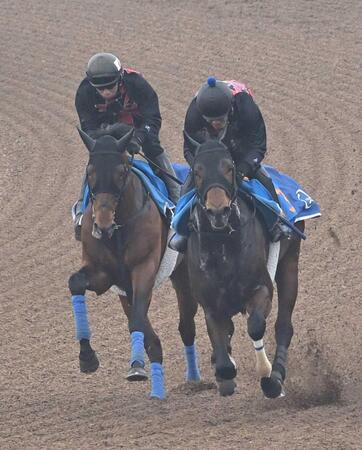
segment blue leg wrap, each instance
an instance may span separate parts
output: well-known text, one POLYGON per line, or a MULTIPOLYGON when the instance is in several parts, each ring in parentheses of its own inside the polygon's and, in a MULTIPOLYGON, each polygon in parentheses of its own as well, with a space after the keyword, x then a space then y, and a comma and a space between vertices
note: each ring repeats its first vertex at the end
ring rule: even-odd
POLYGON ((164 380, 164 370, 162 364, 156 362, 152 362, 154 363, 151 363, 151 395, 150 393, 151 398, 157 398, 162 400, 166 398, 166 392, 164 380))
POLYGON ((194 345, 184 347, 185 351, 185 355, 187 364, 186 381, 200 381, 201 378, 198 366, 198 362, 196 344, 192 344, 194 345))
POLYGON ((136 361, 140 363, 144 366, 144 332, 135 331, 131 333, 131 358, 130 363, 131 367, 132 365, 136 361))
POLYGON ((76 339, 78 340, 85 339, 89 340, 91 336, 91 332, 89 327, 85 297, 84 295, 72 295, 72 303, 75 323, 76 333, 76 339))

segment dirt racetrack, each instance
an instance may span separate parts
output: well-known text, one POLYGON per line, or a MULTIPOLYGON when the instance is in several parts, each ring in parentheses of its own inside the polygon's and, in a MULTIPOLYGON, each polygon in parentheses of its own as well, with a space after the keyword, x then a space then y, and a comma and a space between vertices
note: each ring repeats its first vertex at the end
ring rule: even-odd
MULTIPOLYGON (((1 260, 0 449, 255 449, 362 449, 361 313, 362 173, 362 2, 358 0, 321 0, 317 1, 255 0, 190 1, 162 0, 136 1, 0 0, 0 150, 1 213, 0 238, 1 260), (243 317, 235 319, 234 356, 238 366, 237 393, 225 399, 217 394, 209 361, 210 348, 201 311, 197 315, 199 356, 204 383, 193 389, 184 383, 183 347, 177 331, 177 304, 169 281, 154 293, 150 316, 163 344, 168 393, 165 403, 148 400, 149 384, 128 384, 124 378, 129 358, 129 334, 117 297, 110 293, 99 298, 88 295, 94 346, 100 356, 101 368, 91 376, 80 374, 67 279, 80 264, 80 245, 74 240, 70 209, 78 194, 87 155, 75 128, 74 94, 90 56, 99 51, 116 52, 126 65, 141 71, 158 91, 163 118, 162 141, 175 161, 182 161, 181 134, 184 115, 192 95, 209 74, 249 82, 267 122, 269 151, 266 161, 295 177, 322 206, 323 218, 307 223, 307 241, 303 244, 300 268, 300 290, 294 317, 295 334, 290 350, 285 399, 264 400, 255 372, 254 355, 243 317)), ((273 355, 275 310, 268 321, 267 353, 273 355)))

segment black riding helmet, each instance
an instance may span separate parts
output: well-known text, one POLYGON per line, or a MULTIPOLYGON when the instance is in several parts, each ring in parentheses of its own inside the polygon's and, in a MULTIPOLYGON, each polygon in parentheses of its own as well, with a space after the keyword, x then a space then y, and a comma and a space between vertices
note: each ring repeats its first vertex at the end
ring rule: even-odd
POLYGON ((228 86, 224 82, 217 80, 213 77, 209 77, 206 83, 203 84, 196 96, 196 103, 199 110, 205 119, 217 119, 227 115, 231 109, 232 93, 228 86))
POLYGON ((115 55, 108 53, 99 53, 92 56, 89 61, 87 67, 86 73, 88 80, 93 87, 99 88, 113 85, 121 79, 123 74, 123 69, 120 61, 115 55))

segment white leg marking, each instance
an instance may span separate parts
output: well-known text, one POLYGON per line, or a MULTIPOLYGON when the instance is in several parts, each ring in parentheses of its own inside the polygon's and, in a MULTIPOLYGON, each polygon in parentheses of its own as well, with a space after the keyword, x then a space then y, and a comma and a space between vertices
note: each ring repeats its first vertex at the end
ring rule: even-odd
POLYGON ((256 369, 257 373, 260 378, 265 377, 270 377, 271 372, 272 370, 272 366, 268 359, 264 348, 263 339, 261 339, 257 341, 253 341, 254 349, 255 347, 256 359, 256 369))

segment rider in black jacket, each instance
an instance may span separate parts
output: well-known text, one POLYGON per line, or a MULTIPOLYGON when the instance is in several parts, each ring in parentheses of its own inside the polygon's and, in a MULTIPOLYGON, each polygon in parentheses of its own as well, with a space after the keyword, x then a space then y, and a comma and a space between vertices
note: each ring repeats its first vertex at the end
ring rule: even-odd
MULTIPOLYGON (((275 201, 280 204, 272 181, 261 167, 261 163, 266 153, 266 128, 261 112, 254 100, 251 90, 245 85, 235 80, 227 81, 220 81, 210 76, 207 82, 203 84, 189 106, 185 118, 184 129, 187 134, 196 141, 202 142, 209 137, 219 138, 230 150, 236 166, 239 179, 248 178, 256 178, 267 188, 275 201)), ((290 231, 288 227, 278 221, 270 232, 272 241, 276 241, 282 238, 290 236, 290 231)), ((192 168, 195 151, 186 137, 184 143, 184 157, 192 168)), ((187 241, 185 237, 175 235, 171 241, 170 246, 179 251, 184 250, 187 241)), ((194 188, 191 172, 181 191, 182 195, 194 188)))
MULTIPOLYGON (((86 77, 81 83, 76 93, 75 104, 82 130, 95 139, 103 135, 111 135, 118 139, 125 133, 125 125, 132 126, 136 129, 127 149, 130 153, 138 153, 141 149, 149 159, 166 172, 175 177, 174 170, 166 153, 160 144, 159 135, 162 121, 159 106, 158 97, 155 91, 142 75, 131 69, 123 68, 119 60, 115 55, 108 53, 98 53, 90 58, 86 72, 86 77)), ((73 207, 73 217, 75 228, 76 239, 80 240, 80 230, 82 215, 82 205, 86 181, 84 176, 80 197, 73 207)), ((179 185, 160 170, 158 174, 166 184, 172 201, 176 204, 179 197, 179 185)))

